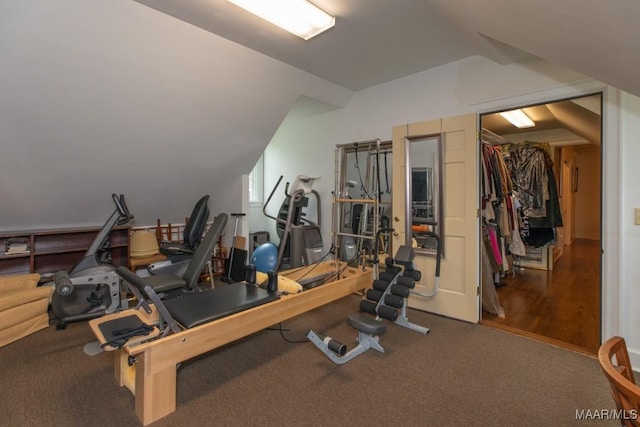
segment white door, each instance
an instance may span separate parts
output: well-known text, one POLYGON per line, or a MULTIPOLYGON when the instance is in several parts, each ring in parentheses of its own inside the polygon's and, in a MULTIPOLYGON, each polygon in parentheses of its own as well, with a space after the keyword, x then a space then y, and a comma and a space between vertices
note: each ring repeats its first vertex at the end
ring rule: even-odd
MULTIPOLYGON (((409 300, 410 307, 474 323, 479 321, 479 262, 478 173, 478 163, 477 119, 475 113, 461 116, 398 126, 393 128, 393 227, 396 231, 393 238, 393 251, 406 242, 405 211, 407 193, 405 183, 406 172, 405 157, 405 140, 433 135, 442 135, 444 143, 443 199, 444 211, 444 236, 442 236, 444 255, 441 261, 439 291, 431 298, 412 295, 409 300)), ((426 295, 434 290, 435 259, 433 255, 417 253, 414 263, 422 273, 422 278, 415 290, 426 295)))

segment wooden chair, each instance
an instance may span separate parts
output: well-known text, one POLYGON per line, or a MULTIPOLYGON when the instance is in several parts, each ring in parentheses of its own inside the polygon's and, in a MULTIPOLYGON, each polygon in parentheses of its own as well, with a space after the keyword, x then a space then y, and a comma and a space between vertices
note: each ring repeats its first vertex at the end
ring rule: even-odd
POLYGON ((614 336, 601 345, 598 352, 598 357, 601 368, 611 387, 611 393, 617 407, 620 412, 619 417, 622 425, 627 426, 640 426, 640 387, 636 385, 625 341, 622 337, 614 336), (615 365, 613 361, 615 355, 615 365))
MULTIPOLYGON (((182 240, 181 233, 181 226, 179 225, 169 223, 165 225, 161 224, 161 221, 158 217, 157 222, 156 231, 156 235, 158 242, 167 242, 178 241, 178 242, 182 240)), ((185 225, 187 221, 188 223, 188 218, 185 221, 185 225)))

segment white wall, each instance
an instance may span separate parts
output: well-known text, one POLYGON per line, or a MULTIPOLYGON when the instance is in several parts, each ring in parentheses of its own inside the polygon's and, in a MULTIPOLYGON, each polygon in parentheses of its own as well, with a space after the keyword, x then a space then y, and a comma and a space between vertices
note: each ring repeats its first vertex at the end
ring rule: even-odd
POLYGON ((637 371, 640 366, 640 270, 638 267, 640 256, 640 225, 635 225, 635 208, 640 208, 640 192, 637 185, 640 180, 640 169, 637 164, 640 156, 640 98, 623 92, 621 97, 620 132, 621 145, 620 184, 621 200, 620 221, 620 306, 619 317, 621 326, 618 333, 626 339, 633 365, 637 371))
POLYGON ((286 115, 302 95, 343 106, 353 92, 131 0, 21 0, 0 2, 0 191, 3 206, 0 210, 0 231, 54 227, 69 227, 102 224, 114 209, 110 193, 124 193, 137 225, 153 224, 158 217, 164 222, 182 222, 201 195, 210 194, 211 212, 240 210, 240 194, 228 185, 250 171, 286 115))
MULTIPOLYGON (((625 94, 623 106, 623 137, 618 139, 617 104, 616 91, 574 72, 542 61, 505 65, 499 65, 481 57, 473 57, 358 92, 344 108, 315 116, 285 123, 280 128, 265 151, 265 188, 271 188, 280 174, 291 181, 298 173, 322 175, 316 187, 324 199, 322 233, 327 249, 331 240, 331 193, 333 186, 335 144, 374 139, 390 139, 392 126, 473 112, 481 113, 597 92, 605 89, 605 146, 603 179, 605 183, 603 229, 605 255, 603 273, 603 339, 620 332, 626 336, 635 366, 640 367, 640 314, 629 306, 640 298, 640 272, 628 267, 634 265, 634 254, 640 253, 640 231, 635 227, 618 250, 618 240, 627 234, 618 229, 618 204, 617 187, 619 181, 627 182, 623 195, 622 213, 627 228, 631 227, 633 206, 640 206, 640 194, 634 193, 632 183, 640 178, 640 171, 631 167, 633 160, 640 156, 640 146, 634 140, 640 138, 640 100, 625 94), (618 175, 618 151, 621 145, 629 166, 618 175)), ((271 226, 266 220, 264 230, 271 226)))
MULTIPOLYGON (((552 96, 565 96, 569 92, 578 90, 571 87, 591 81, 580 74, 539 61, 502 66, 481 57, 476 56, 377 86, 357 93, 345 107, 322 114, 297 120, 286 120, 276 133, 265 151, 265 195, 272 188, 281 173, 291 182, 297 174, 318 175, 322 176, 315 187, 323 198, 323 219, 322 230, 326 248, 331 240, 331 194, 334 182, 334 151, 336 144, 375 139, 390 140, 392 127, 397 125, 474 112, 485 112, 522 103, 546 101, 552 96)), ((264 229, 270 229, 271 225, 266 219, 264 229)))

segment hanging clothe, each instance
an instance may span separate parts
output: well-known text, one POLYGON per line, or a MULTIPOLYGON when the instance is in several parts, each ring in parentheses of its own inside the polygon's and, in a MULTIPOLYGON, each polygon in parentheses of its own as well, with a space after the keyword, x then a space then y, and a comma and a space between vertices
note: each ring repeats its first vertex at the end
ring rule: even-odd
POLYGON ((515 189, 519 193, 522 206, 523 214, 529 218, 542 217, 546 217, 546 202, 549 198, 548 185, 548 179, 545 155, 543 150, 529 143, 513 144, 509 149, 509 168, 515 189))
POLYGON ((509 147, 509 156, 505 161, 513 178, 514 189, 517 193, 522 204, 521 216, 526 217, 525 229, 521 231, 520 236, 525 244, 536 247, 540 247, 555 241, 556 237, 555 228, 563 226, 555 176, 553 170, 553 162, 549 153, 548 144, 537 143, 528 141, 520 144, 514 144, 509 147))
MULTIPOLYGON (((484 221, 495 226, 497 240, 503 242, 502 248, 509 250, 505 255, 526 256, 526 246, 540 247, 556 241, 556 228, 563 225, 550 148, 548 144, 528 141, 516 144, 510 142, 501 137, 483 130, 481 148, 481 189, 482 205, 481 214, 484 221), (485 141, 485 131, 489 139, 485 141)), ((506 269, 504 264, 497 264, 497 259, 493 259, 495 266, 502 270, 506 269)), ((490 255, 493 250, 487 234, 487 248, 490 255)))

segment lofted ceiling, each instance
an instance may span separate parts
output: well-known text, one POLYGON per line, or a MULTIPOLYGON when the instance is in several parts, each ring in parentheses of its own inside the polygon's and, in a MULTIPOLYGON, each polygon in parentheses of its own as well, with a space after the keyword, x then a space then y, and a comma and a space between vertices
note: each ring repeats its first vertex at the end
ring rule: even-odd
MULTIPOLYGON (((254 17, 225 0, 66 0, 62 2, 23 0, 0 2, 0 141, 4 150, 0 160, 0 192, 4 204, 0 214, 0 230, 99 224, 111 209, 110 193, 125 192, 138 224, 152 224, 159 216, 167 222, 185 218, 194 202, 206 192, 216 196, 216 209, 232 211, 237 205, 238 192, 228 188, 241 188, 241 174, 247 174, 287 118, 307 116, 346 106, 355 92, 476 55, 502 65, 540 59, 640 96, 640 48, 640 2, 629 0, 537 0, 313 0, 317 5, 336 16, 336 27, 306 42, 254 17)), ((550 110, 543 113, 557 118, 567 109, 550 110)))
POLYGON ((474 55, 481 55, 503 64, 536 56, 640 96, 640 80, 636 77, 640 64, 640 32, 636 29, 640 18, 640 1, 581 0, 540 0, 533 2, 502 0, 312 0, 315 4, 337 17, 335 27, 308 41, 300 39, 239 8, 226 0, 135 0, 145 5, 337 84, 356 91, 474 55))
POLYGON ((336 26, 312 39, 305 41, 249 13, 226 0, 135 0, 141 3, 247 47, 311 73, 326 80, 354 90, 359 90, 473 55, 477 52, 463 37, 454 25, 450 24, 439 8, 424 0, 349 0, 314 0, 315 4, 336 17, 336 26))
MULTIPOLYGON (((640 3, 631 1, 611 2, 604 0, 585 3, 579 0, 540 0, 532 8, 530 3, 507 0, 390 0, 382 1, 360 0, 311 0, 315 4, 336 17, 336 27, 306 42, 245 11, 226 0, 135 0, 148 6, 332 82, 356 91, 474 55, 481 55, 502 64, 522 61, 537 57, 556 63, 635 94, 640 94, 640 82, 634 75, 640 64, 640 33, 635 28, 640 15, 640 3)), ((527 107, 526 111, 536 122, 535 132, 539 138, 558 138, 563 141, 579 141, 600 144, 600 97, 592 97, 527 107)), ((497 114, 483 116, 483 125, 499 134, 531 133, 531 129, 519 130, 497 114)))

